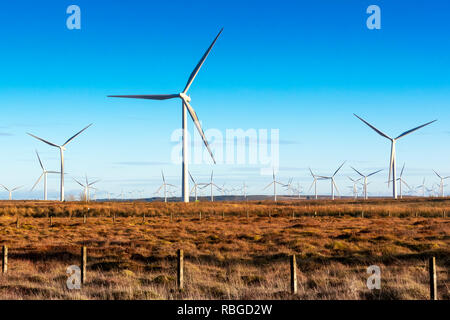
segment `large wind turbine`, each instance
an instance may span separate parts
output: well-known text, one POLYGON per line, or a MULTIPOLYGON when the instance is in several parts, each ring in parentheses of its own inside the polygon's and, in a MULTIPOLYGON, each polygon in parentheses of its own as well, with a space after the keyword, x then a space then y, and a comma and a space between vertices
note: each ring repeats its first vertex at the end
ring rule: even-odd
POLYGON ((32 192, 36 186, 40 181, 43 177, 44 179, 44 200, 47 200, 47 174, 60 174, 60 172, 54 171, 47 171, 44 167, 37 151, 36 149, 36 154, 39 161, 40 165, 42 169, 42 173, 36 182, 33 186, 31 190, 32 192))
POLYGON ((276 180, 274 170, 273 173, 273 181, 262 190, 264 190, 271 186, 273 183, 274 197, 274 201, 277 201, 276 188, 276 184, 278 184, 282 186, 284 186, 286 185, 282 183, 277 181, 276 180))
POLYGON ((441 197, 444 197, 444 180, 448 179, 449 177, 450 179, 450 176, 444 177, 443 177, 440 175, 434 170, 433 170, 434 172, 439 178, 440 179, 439 190, 441 197))
POLYGON ((198 118, 194 110, 190 104, 191 98, 186 94, 206 59, 218 38, 222 32, 223 29, 221 29, 191 74, 185 87, 181 93, 175 94, 149 95, 118 95, 110 96, 108 97, 129 98, 159 100, 164 100, 176 98, 180 98, 182 101, 182 119, 183 141, 182 154, 183 158, 182 165, 182 197, 185 202, 189 202, 189 193, 188 168, 188 158, 187 151, 188 153, 187 128, 187 115, 186 110, 188 111, 205 145, 209 152, 214 163, 216 163, 198 118))
POLYGON ((163 182, 162 184, 155 193, 158 194, 163 187, 164 195, 164 202, 167 202, 167 186, 173 187, 177 187, 174 185, 166 183, 163 171, 161 169, 162 178, 163 182))
POLYGON ((59 148, 60 152, 61 166, 60 177, 61 175, 60 186, 60 201, 64 201, 64 152, 66 149, 65 147, 74 139, 84 131, 92 125, 93 124, 90 124, 84 128, 66 141, 63 145, 58 145, 45 140, 34 135, 29 133, 27 134, 49 145, 54 147, 59 148))
POLYGON ((345 160, 341 165, 334 173, 332 176, 315 176, 319 178, 328 180, 328 178, 331 182, 331 199, 334 200, 335 198, 335 188, 339 195, 340 194, 336 184, 335 181, 335 176, 345 163, 345 160))
POLYGON ((379 172, 383 170, 382 169, 371 173, 367 175, 364 175, 353 167, 350 167, 355 171, 361 176, 364 181, 363 180, 363 185, 364 199, 366 200, 368 199, 367 190, 367 178, 373 175, 374 175, 379 172))
POLYGON ((12 192, 13 192, 23 187, 23 186, 16 187, 12 189, 10 189, 3 185, 1 185, 5 190, 9 192, 9 200, 12 200, 12 192))
POLYGON ((397 140, 411 133, 432 123, 438 120, 434 120, 404 132, 395 138, 392 138, 387 135, 379 130, 375 127, 360 117, 355 114, 355 116, 375 131, 380 135, 386 138, 391 141, 391 152, 389 169, 388 182, 388 187, 391 180, 393 181, 393 198, 397 200, 397 195, 396 180, 397 182, 396 173, 396 153, 395 148, 397 140), (392 177, 390 176, 392 172, 392 177))

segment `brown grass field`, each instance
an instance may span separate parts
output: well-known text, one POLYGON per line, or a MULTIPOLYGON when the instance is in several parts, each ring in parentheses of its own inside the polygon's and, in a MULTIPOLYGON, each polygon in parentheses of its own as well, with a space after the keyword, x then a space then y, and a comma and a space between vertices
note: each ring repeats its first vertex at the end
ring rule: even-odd
POLYGON ((429 299, 427 259, 436 256, 439 299, 450 300, 450 284, 448 276, 450 263, 450 199, 426 198, 411 198, 395 201, 387 199, 319 201, 308 200, 232 202, 163 203, 127 202, 89 203, 69 202, 3 201, 0 205, 0 244, 9 246, 8 272, 0 276, 0 299, 429 299), (80 248, 84 244, 88 249, 87 283, 79 290, 69 290, 66 285, 68 265, 80 265, 80 248), (176 249, 183 249, 185 253, 185 289, 180 292, 176 289, 176 249), (369 290, 365 284, 369 275, 366 270, 369 265, 381 266, 381 290, 369 290), (298 294, 290 294, 289 256, 296 254, 298 266, 298 294), (83 223, 84 214, 88 220, 83 223))

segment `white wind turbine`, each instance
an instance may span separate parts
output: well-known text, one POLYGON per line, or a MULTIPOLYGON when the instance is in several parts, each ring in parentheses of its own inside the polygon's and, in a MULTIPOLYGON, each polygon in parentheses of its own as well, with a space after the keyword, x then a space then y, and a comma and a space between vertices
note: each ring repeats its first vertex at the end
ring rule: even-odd
POLYGON ((316 176, 319 178, 332 181, 331 182, 331 199, 334 200, 335 198, 335 188, 339 195, 340 194, 334 179, 339 170, 340 170, 345 163, 345 160, 341 165, 334 173, 332 176, 316 176))
POLYGON ((93 124, 90 124, 84 128, 66 141, 63 145, 58 145, 45 140, 34 135, 29 133, 27 134, 49 145, 54 147, 59 148, 60 152, 61 166, 60 177, 61 175, 60 186, 60 201, 64 201, 64 152, 66 149, 65 147, 74 139, 80 134, 92 125, 93 124))
POLYGON ((315 193, 315 197, 316 201, 318 199, 317 188, 317 182, 319 179, 317 178, 319 177, 314 174, 313 173, 311 169, 309 168, 310 173, 313 178, 313 182, 310 187, 308 193, 312 188, 314 186, 315 193))
POLYGON ((448 179, 449 177, 450 179, 450 176, 444 177, 443 177, 440 175, 434 170, 433 170, 435 174, 439 177, 440 181, 439 188, 439 192, 441 197, 444 197, 444 180, 448 179))
POLYGON ((361 176, 364 181, 363 180, 363 185, 364 199, 366 200, 368 199, 367 188, 367 178, 373 175, 374 175, 379 172, 383 170, 382 169, 371 173, 367 175, 364 175, 353 167, 350 167, 355 171, 361 176))
POLYGON ((101 180, 97 180, 93 182, 89 183, 87 175, 85 177, 85 184, 82 183, 75 179, 73 180, 77 183, 84 188, 85 198, 86 202, 89 202, 90 200, 90 189, 92 189, 96 190, 96 188, 92 187, 92 186, 100 181, 101 180))
POLYGON ((350 177, 347 177, 353 182, 353 186, 349 188, 352 188, 353 195, 354 199, 357 199, 358 195, 358 191, 357 186, 358 181, 362 179, 363 178, 355 179, 354 179, 350 177))
POLYGON ((274 201, 277 201, 276 189, 276 185, 278 184, 282 186, 284 186, 286 185, 282 183, 277 181, 276 180, 274 170, 273 173, 273 181, 262 190, 264 190, 271 186, 273 183, 274 197, 274 201))
POLYGON ((167 191, 167 186, 172 187, 177 187, 174 185, 166 183, 163 171, 161 169, 163 183, 162 184, 155 193, 155 194, 159 194, 160 190, 163 189, 164 195, 164 202, 167 202, 167 195, 168 189, 167 191))
POLYGON ((411 133, 432 123, 438 120, 434 120, 417 127, 404 132, 395 138, 392 138, 387 135, 376 128, 366 121, 355 114, 355 116, 375 131, 380 135, 386 138, 391 141, 391 152, 389 169, 388 182, 388 187, 391 180, 393 183, 393 198, 397 200, 397 195, 396 180, 397 182, 396 173, 396 148, 395 150, 397 140, 411 133), (392 172, 392 177, 390 176, 392 172))
POLYGON ((13 192, 23 187, 23 186, 16 187, 12 189, 10 189, 3 185, 1 185, 5 190, 9 192, 9 200, 12 200, 12 192, 13 192))
POLYGON ((191 195, 194 190, 195 197, 195 201, 197 201, 198 195, 198 187, 203 185, 203 186, 207 184, 203 183, 196 183, 196 182, 192 176, 190 172, 189 171, 189 175, 191 179, 194 184, 193 188, 190 191, 190 193, 191 195))
POLYGON ((212 170, 210 182, 206 184, 205 183, 203 188, 200 189, 203 189, 209 186, 210 186, 210 194, 211 200, 213 203, 214 199, 213 192, 213 187, 216 187, 217 189, 217 190, 221 191, 221 188, 214 183, 213 180, 213 172, 212 170))
POLYGON ((182 101, 182 119, 183 141, 182 154, 183 158, 182 165, 182 197, 185 202, 189 202, 189 193, 188 168, 188 158, 187 151, 188 153, 187 128, 187 111, 188 111, 205 145, 209 152, 214 163, 216 163, 198 118, 194 110, 190 104, 191 98, 187 94, 190 87, 207 57, 221 33, 223 29, 221 29, 191 74, 185 87, 182 93, 174 94, 150 95, 119 95, 110 96, 108 97, 129 98, 159 100, 164 100, 176 98, 180 98, 182 101))
POLYGON ((36 182, 33 186, 31 190, 32 192, 43 177, 44 179, 44 200, 47 200, 47 174, 60 174, 60 172, 54 171, 47 171, 44 167, 37 151, 36 149, 36 154, 39 161, 40 165, 42 169, 42 173, 36 182))
POLYGON ((399 184, 399 188, 400 196, 401 200, 403 198, 402 191, 402 183, 408 187, 410 191, 411 189, 411 188, 406 182, 403 178, 402 178, 405 166, 405 162, 404 164, 401 171, 400 176, 397 180, 399 184))
POLYGON ((420 188, 422 191, 422 197, 425 197, 425 187, 426 189, 425 183, 425 179, 424 177, 422 184, 416 187, 418 189, 420 188))

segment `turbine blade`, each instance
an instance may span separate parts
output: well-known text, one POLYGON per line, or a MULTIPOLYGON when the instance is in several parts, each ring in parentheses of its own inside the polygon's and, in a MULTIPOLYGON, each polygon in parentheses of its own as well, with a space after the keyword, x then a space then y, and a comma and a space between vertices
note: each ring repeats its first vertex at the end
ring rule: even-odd
POLYGON ((379 172, 383 171, 383 169, 380 169, 380 170, 370 173, 367 177, 371 176, 379 172))
POLYGON ((165 178, 162 170, 161 170, 163 182, 165 185, 165 178))
POLYGON ((165 100, 174 98, 178 98, 180 97, 179 94, 160 94, 156 95, 110 95, 106 97, 119 98, 129 98, 140 99, 159 100, 165 100))
POLYGON ((195 184, 195 181, 192 176, 189 170, 188 172, 190 177, 193 183, 195 184))
POLYGON ((10 191, 6 186, 2 185, 1 185, 5 190, 9 192, 10 191))
POLYGON ((375 127, 357 115, 355 113, 354 115, 363 122, 370 127, 379 134, 384 137, 390 140, 391 140, 393 139, 381 131, 379 130, 375 127))
POLYGON ((44 172, 43 172, 38 179, 31 189, 30 191, 33 191, 34 189, 40 181, 42 178, 44 174, 44 172))
POLYGON ((434 170, 433 170, 436 175, 441 179, 443 178, 434 170))
POLYGON ((200 60, 191 74, 184 90, 183 89, 183 93, 186 93, 189 89, 191 85, 199 71, 210 52, 221 33, 222 33, 223 29, 224 28, 222 28, 217 35, 209 47, 200 60))
POLYGON ((405 162, 404 164, 401 171, 400 175, 400 179, 402 177, 405 166, 405 162))
POLYGON ((264 190, 271 186, 274 182, 271 182, 270 184, 266 186, 263 190, 264 190))
POLYGON ((333 184, 339 196, 340 196, 340 193, 338 188, 333 178, 333 184))
POLYGON ((84 188, 86 187, 82 184, 82 183, 75 179, 73 179, 74 181, 84 188))
POLYGON ((363 177, 365 176, 353 167, 351 165, 351 168, 355 171, 362 177, 363 177))
POLYGON ((312 176, 315 177, 310 167, 309 170, 312 176))
POLYGON ((396 140, 401 138, 413 132, 430 124, 437 121, 438 120, 435 120, 431 121, 422 125, 407 131, 403 133, 396 138, 396 140))
POLYGON ((44 172, 45 170, 39 155, 36 149, 35 151, 37 156, 41 167, 44 172))
POLYGON ((15 188, 14 188, 10 191, 12 192, 17 190, 23 187, 24 186, 20 186, 15 188))
POLYGON ((308 191, 308 192, 311 191, 312 187, 313 187, 315 182, 317 181, 315 180, 314 180, 311 185, 308 191))
POLYGON ((69 143, 84 131, 92 125, 92 123, 90 124, 77 133, 66 141, 63 145, 63 147, 67 145, 69 143))
POLYGON ((34 135, 29 133, 26 133, 29 135, 49 145, 59 148, 61 146, 59 146, 55 144, 45 140, 34 135))
POLYGON ((337 174, 340 169, 342 168, 346 161, 344 161, 338 169, 334 172, 333 177, 337 174))
POLYGON ((88 185, 89 187, 101 181, 102 180, 97 180, 93 182, 92 182, 89 184, 88 185))
POLYGON ((208 151, 209 152, 214 163, 215 164, 216 162, 212 152, 206 138, 204 133, 197 116, 194 110, 190 104, 187 101, 183 100, 187 108, 196 127, 208 151))

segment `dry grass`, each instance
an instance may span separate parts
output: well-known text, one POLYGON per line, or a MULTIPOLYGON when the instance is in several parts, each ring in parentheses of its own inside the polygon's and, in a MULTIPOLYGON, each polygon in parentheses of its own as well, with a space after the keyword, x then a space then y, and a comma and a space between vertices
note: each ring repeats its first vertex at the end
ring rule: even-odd
POLYGON ((275 204, 271 201, 208 203, 99 203, 3 202, 0 208, 0 244, 7 244, 9 248, 8 274, 0 277, 0 298, 5 299, 428 299, 428 287, 427 258, 432 255, 437 257, 439 299, 450 299, 448 272, 450 264, 450 219, 441 217, 444 211, 450 212, 450 199, 408 199, 400 201, 382 200, 356 201, 288 201, 275 204), (68 290, 66 268, 70 265, 79 265, 79 250, 82 245, 88 246, 88 280, 82 290, 68 290), (175 253, 180 247, 185 253, 185 289, 182 293, 175 290, 175 253), (373 264, 380 265, 382 274, 382 289, 370 291, 366 286, 366 268, 373 264), (289 258, 290 254, 296 254, 299 270, 297 296, 289 295, 289 258), (88 214, 87 223, 83 223, 83 214, 88 214), (50 226, 48 215, 54 216, 50 226), (15 224, 19 216, 19 229, 15 224), (117 217, 113 224, 113 214, 117 217))

